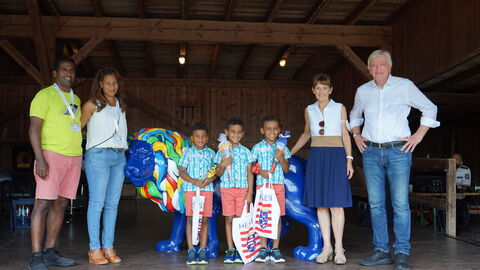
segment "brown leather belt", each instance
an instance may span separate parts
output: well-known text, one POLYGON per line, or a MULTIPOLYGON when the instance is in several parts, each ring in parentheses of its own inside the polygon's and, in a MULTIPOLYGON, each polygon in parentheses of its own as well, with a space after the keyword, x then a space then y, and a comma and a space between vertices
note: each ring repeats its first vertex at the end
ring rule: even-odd
POLYGON ((365 143, 366 145, 376 147, 382 149, 395 147, 403 145, 407 142, 403 141, 397 141, 382 143, 377 143, 369 141, 366 141, 365 143))

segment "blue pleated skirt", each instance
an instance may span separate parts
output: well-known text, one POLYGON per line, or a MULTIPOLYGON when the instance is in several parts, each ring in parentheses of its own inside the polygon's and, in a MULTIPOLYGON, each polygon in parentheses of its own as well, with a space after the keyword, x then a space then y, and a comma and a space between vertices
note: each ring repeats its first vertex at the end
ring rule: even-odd
POLYGON ((344 147, 311 147, 309 153, 307 164, 303 200, 303 204, 310 207, 352 207, 352 197, 349 182, 347 175, 346 156, 344 147))

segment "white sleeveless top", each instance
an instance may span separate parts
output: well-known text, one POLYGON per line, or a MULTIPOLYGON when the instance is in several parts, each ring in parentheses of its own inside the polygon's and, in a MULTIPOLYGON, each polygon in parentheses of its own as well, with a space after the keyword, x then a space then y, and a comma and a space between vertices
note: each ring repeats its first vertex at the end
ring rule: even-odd
POLYGON ((336 103, 331 98, 329 102, 324 109, 322 114, 318 105, 318 100, 316 103, 312 104, 307 107, 309 121, 310 123, 310 130, 311 136, 338 136, 342 136, 342 122, 341 117, 342 103, 336 103), (319 123, 324 120, 324 134, 320 135, 320 127, 319 123))
POLYGON ((125 112, 121 111, 118 100, 116 100, 116 106, 113 107, 107 104, 100 112, 95 111, 87 124, 87 139, 86 150, 93 147, 100 148, 117 148, 128 149, 127 138, 127 126, 125 112))

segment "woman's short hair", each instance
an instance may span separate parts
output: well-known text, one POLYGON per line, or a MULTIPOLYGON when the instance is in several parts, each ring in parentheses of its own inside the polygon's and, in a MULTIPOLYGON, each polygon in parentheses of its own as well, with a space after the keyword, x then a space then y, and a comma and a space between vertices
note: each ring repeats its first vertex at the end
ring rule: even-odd
POLYGON ((325 73, 319 73, 315 75, 312 80, 312 86, 313 88, 318 84, 326 85, 330 87, 333 87, 333 84, 329 75, 325 73))

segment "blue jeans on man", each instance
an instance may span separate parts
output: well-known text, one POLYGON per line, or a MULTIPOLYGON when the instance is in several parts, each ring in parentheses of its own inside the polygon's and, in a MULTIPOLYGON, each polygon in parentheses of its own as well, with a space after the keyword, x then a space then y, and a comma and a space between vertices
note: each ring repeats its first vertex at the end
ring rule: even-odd
POLYGON ((89 190, 89 201, 87 215, 87 221, 89 236, 91 250, 103 248, 104 249, 113 248, 115 227, 118 205, 124 181, 124 168, 126 163, 125 152, 115 152, 101 148, 91 148, 86 152, 85 163, 85 169, 87 177, 89 190), (103 219, 102 240, 100 243, 100 220, 103 212, 103 219))
POLYGON ((388 225, 385 201, 385 182, 388 178, 392 204, 394 212, 394 231, 396 239, 393 245, 395 255, 401 253, 409 256, 410 244, 411 218, 409 202, 409 186, 410 170, 412 162, 412 152, 406 153, 400 150, 403 145, 389 148, 380 148, 368 145, 362 154, 363 158, 363 168, 366 180, 369 204, 371 209, 371 214, 373 233, 373 242, 375 250, 387 253, 389 253, 389 242, 388 225))

